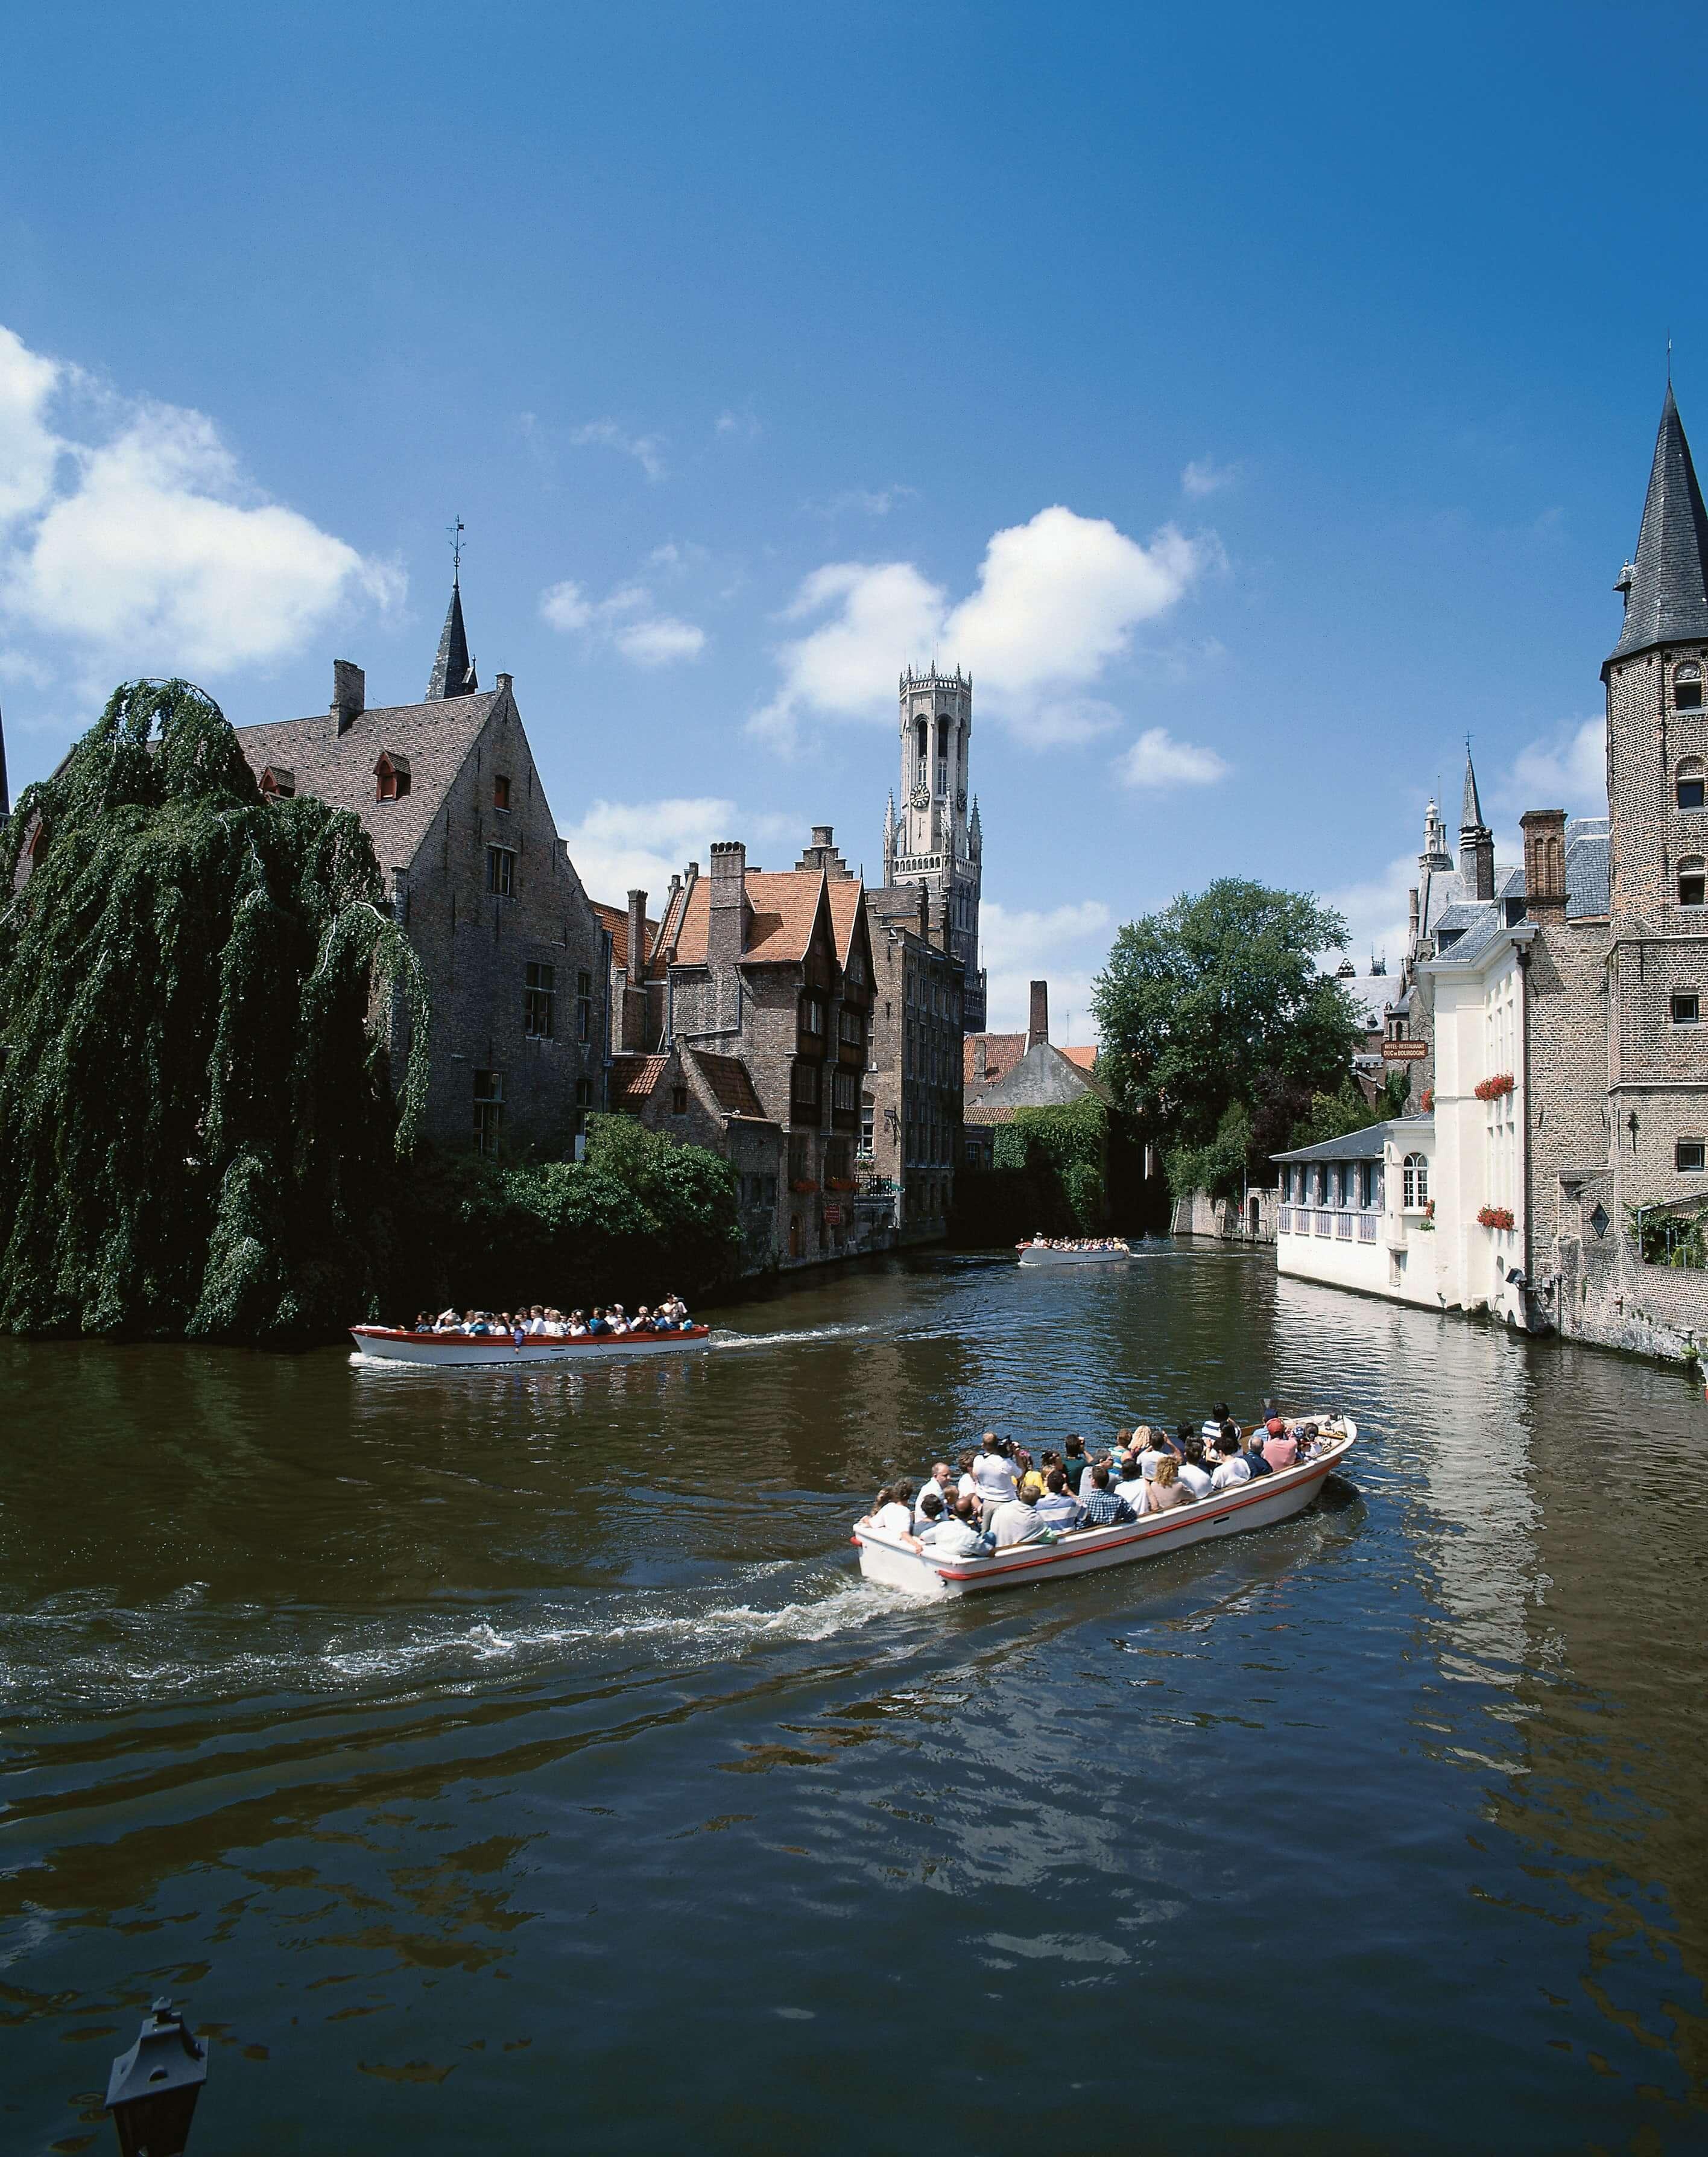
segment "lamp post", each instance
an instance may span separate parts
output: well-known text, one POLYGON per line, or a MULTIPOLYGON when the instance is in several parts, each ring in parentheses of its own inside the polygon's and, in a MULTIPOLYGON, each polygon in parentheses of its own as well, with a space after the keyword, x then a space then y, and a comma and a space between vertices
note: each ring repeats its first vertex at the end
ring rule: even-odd
POLYGON ((208 2073, 206 2048, 187 2031, 168 1998, 156 1999, 131 2048, 113 2062, 105 2099, 106 2108, 112 2112, 123 2157, 178 2157, 186 2148, 194 2108, 208 2073))

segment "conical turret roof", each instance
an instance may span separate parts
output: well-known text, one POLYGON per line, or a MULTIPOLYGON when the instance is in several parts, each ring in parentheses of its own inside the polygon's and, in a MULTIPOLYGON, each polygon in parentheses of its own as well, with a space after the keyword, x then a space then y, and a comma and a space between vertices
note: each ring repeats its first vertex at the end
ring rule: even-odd
POLYGON ((472 694, 479 686, 467 644, 458 581, 454 579, 453 589, 425 698, 429 702, 472 694))
POLYGON ((1461 830, 1482 830, 1485 828, 1481 811, 1476 778, 1468 744, 1462 804, 1461 830))
POLYGON ((1635 559, 1618 586, 1627 593, 1624 628, 1609 658, 1618 659, 1661 643, 1708 639, 1708 518, 1682 422, 1669 382, 1659 426, 1635 559))

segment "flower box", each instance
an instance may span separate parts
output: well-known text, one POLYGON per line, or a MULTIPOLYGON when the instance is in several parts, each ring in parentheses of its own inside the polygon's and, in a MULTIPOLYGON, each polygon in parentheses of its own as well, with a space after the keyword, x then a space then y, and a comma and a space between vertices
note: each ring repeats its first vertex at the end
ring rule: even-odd
POLYGON ((1434 1106, 1434 1089, 1432 1088, 1425 1089, 1422 1096, 1420 1104, 1422 1112, 1425 1114, 1432 1113, 1434 1106))
POLYGON ((854 1193, 857 1188, 857 1181, 852 1178, 832 1177, 826 1180, 826 1188, 831 1192, 845 1193, 854 1193))
POLYGON ((1477 1217, 1479 1225, 1493 1230, 1510 1231, 1515 1228, 1515 1216, 1510 1208, 1486 1206, 1480 1209, 1477 1217))
POLYGON ((1514 1091, 1515 1081, 1512 1074, 1504 1073, 1489 1077, 1479 1084, 1474 1089, 1476 1098, 1485 1102, 1492 1102, 1514 1091))
POLYGON ((819 1188, 817 1181, 810 1180, 792 1181, 790 1187, 792 1192, 800 1195, 807 1195, 815 1193, 819 1188))

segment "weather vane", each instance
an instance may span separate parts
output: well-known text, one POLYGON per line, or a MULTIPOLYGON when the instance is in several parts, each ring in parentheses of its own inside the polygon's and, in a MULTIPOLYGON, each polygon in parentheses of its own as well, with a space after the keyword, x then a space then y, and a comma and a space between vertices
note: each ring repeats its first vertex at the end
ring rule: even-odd
POLYGON ((466 528, 459 514, 452 527, 447 528, 453 554, 454 582, 460 581, 460 567, 462 538, 466 528))

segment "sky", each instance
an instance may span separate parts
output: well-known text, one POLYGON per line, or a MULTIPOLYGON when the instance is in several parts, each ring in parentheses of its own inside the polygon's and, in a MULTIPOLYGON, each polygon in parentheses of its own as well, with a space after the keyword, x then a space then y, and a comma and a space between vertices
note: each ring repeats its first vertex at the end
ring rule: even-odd
POLYGON ((1055 1037, 1090 1040, 1089 988, 1118 924, 1228 873, 1320 893, 1346 914, 1356 958, 1398 955, 1426 799, 1438 787, 1456 825, 1466 734, 1505 860, 1525 806, 1603 810, 1599 667, 1618 633, 1615 575, 1634 544, 1671 341, 1680 409, 1708 444, 1708 304, 1700 272, 1708 13, 1688 7, 1368 7, 703 4, 198 7, 14 12, 0 212, 0 694, 13 789, 47 773, 121 678, 184 674, 242 724, 325 710, 335 656, 366 667, 370 704, 415 701, 425 687, 450 584, 447 527, 466 525, 461 589, 481 682, 509 672, 560 829, 590 890, 618 903, 728 837, 785 867, 820 822, 876 883, 885 797, 898 779, 897 675, 934 661, 971 670, 992 1026, 1023 1025, 1027 978, 1049 978, 1055 1037))

